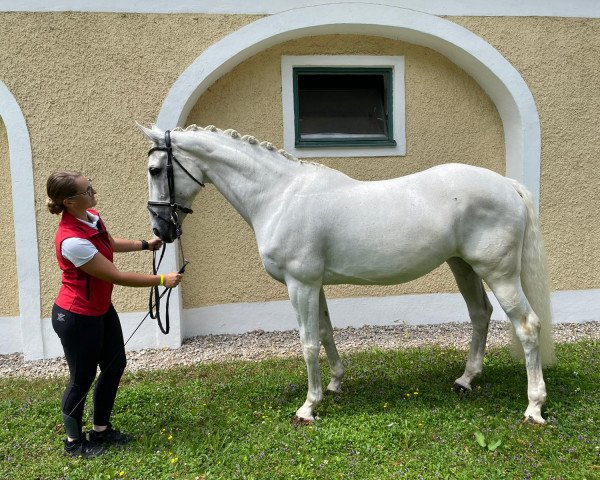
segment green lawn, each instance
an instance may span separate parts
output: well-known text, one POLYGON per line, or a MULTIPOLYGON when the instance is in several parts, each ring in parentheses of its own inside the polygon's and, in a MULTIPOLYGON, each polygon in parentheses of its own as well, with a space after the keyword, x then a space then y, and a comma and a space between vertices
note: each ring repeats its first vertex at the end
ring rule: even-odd
MULTIPOLYGON (((462 398, 451 390, 454 379, 462 373, 466 352, 433 348, 387 352, 373 351, 344 356, 346 371, 343 394, 326 398, 317 411, 320 419, 311 427, 294 427, 290 421, 295 410, 303 403, 306 392, 306 374, 303 360, 293 359, 201 365, 155 372, 129 373, 123 379, 112 420, 116 427, 135 436, 136 440, 122 450, 114 450, 94 460, 70 459, 62 457, 60 402, 65 380, 0 380, 0 479, 239 479, 386 479, 390 478, 533 479, 600 479, 600 343, 589 341, 557 346, 559 364, 544 371, 549 397, 544 414, 549 420, 545 427, 520 422, 527 403, 524 365, 512 360, 506 350, 491 351, 486 358, 484 373, 471 393, 462 398)), ((323 360, 324 383, 329 370, 323 360)))

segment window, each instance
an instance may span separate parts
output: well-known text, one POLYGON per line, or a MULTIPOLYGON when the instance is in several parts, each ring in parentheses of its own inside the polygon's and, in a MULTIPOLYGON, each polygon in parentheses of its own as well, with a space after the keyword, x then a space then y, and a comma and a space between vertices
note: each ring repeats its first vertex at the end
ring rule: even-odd
POLYGON ((405 155, 404 114, 404 57, 351 56, 301 56, 303 57, 282 57, 283 106, 284 114, 284 148, 297 157, 374 156, 405 155))
POLYGON ((391 68, 379 69, 371 68, 295 67, 293 71, 294 85, 295 147, 330 146, 397 145, 393 138, 392 106, 392 77, 393 73, 391 68))

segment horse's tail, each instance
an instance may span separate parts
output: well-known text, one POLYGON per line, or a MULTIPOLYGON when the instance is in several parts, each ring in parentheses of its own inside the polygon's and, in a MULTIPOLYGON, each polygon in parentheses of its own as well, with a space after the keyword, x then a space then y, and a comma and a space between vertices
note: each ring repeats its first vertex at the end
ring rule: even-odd
MULTIPOLYGON (((550 365, 556 361, 552 329, 552 315, 550 297, 550 289, 546 255, 543 241, 540 229, 538 216, 535 211, 531 193, 521 184, 515 180, 509 179, 513 187, 522 198, 527 210, 527 224, 524 236, 521 265, 521 281, 523 289, 529 303, 540 321, 540 327, 539 342, 542 365, 550 365)), ((523 354, 522 348, 516 339, 513 328, 513 353, 518 353, 522 358, 523 354)))

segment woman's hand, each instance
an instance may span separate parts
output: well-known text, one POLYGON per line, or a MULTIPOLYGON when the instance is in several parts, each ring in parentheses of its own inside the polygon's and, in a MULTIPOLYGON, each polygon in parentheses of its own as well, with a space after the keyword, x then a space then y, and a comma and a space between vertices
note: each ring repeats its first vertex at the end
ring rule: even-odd
POLYGON ((181 281, 183 275, 177 272, 173 272, 164 275, 164 286, 169 288, 173 288, 177 286, 178 286, 181 281))
POLYGON ((154 251, 158 250, 162 247, 163 243, 159 238, 155 237, 147 242, 148 244, 148 248, 150 251, 154 251))

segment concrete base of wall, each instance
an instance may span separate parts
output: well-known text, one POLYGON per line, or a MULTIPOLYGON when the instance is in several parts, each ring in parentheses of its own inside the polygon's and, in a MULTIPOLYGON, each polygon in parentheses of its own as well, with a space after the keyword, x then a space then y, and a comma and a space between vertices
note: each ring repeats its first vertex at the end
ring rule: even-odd
MULTIPOLYGON (((434 294, 430 295, 405 295, 393 297, 376 297, 337 299, 327 300, 333 327, 360 327, 368 325, 394 325, 398 324, 419 325, 469 321, 466 305, 460 294, 434 294)), ((184 338, 202 335, 231 333, 236 334, 257 330, 273 331, 297 329, 295 314, 289 301, 220 305, 184 310, 182 330, 184 338)), ((573 323, 600 320, 600 290, 588 290, 584 291, 561 291, 552 293, 552 305, 555 323, 573 323)), ((487 294, 494 309, 492 316, 492 320, 506 320, 506 317, 493 294, 487 294)))
POLYGON ((0 317, 0 330, 2 333, 0 336, 0 354, 5 354, 17 352, 22 352, 23 348, 21 334, 21 330, 20 317, 0 317))
MULTIPOLYGON (((380 297, 333 299, 327 302, 334 327, 360 327, 368 325, 396 325, 400 324, 419 325, 469 321, 466 307, 460 294, 432 294, 428 295, 405 295, 393 297, 380 297)), ((295 314, 289 301, 219 305, 183 310, 181 330, 183 338, 215 334, 241 334, 255 330, 281 331, 298 329, 295 314)), ((581 291, 561 291, 552 293, 552 303, 555 323, 574 323, 600 320, 600 290, 585 290, 581 291)), ((165 344, 163 335, 156 327, 155 320, 147 318, 126 345, 126 350, 137 350, 147 348, 163 348, 165 344)), ((0 317, 0 328, 3 333, 0 337, 0 355, 22 351, 22 341, 18 317, 0 317)), ((62 346, 52 327, 50 319, 42 319, 45 359, 63 355, 62 346)), ((124 337, 127 342, 147 312, 120 313, 124 337)), ((489 297, 494 309, 492 320, 502 320, 506 317, 491 293, 489 297)))

